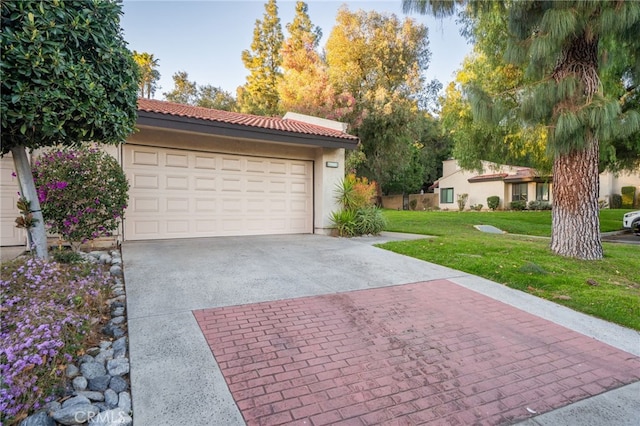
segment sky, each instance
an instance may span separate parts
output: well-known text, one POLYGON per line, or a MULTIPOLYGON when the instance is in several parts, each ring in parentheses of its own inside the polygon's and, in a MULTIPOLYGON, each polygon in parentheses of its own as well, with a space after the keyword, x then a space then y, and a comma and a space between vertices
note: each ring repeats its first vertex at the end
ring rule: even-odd
MULTIPOLYGON (((241 59, 241 51, 250 49, 255 22, 263 17, 265 0, 240 0, 236 1, 206 0, 197 1, 175 0, 124 0, 121 24, 129 49, 153 54, 159 61, 160 86, 153 97, 163 100, 163 93, 173 90, 172 75, 179 71, 187 71, 190 80, 200 85, 210 84, 223 89, 235 96, 237 87, 243 85, 248 73, 241 59)), ((408 16, 428 27, 431 56, 429 67, 425 74, 426 80, 438 79, 445 87, 453 79, 465 56, 472 48, 460 34, 454 18, 440 19, 414 14, 408 16)), ((319 46, 323 48, 334 25, 338 9, 344 4, 352 11, 362 10, 392 13, 403 18, 401 0, 391 1, 364 0, 360 1, 307 0, 308 13, 313 24, 321 27, 323 36, 319 46)), ((292 21, 295 11, 295 0, 277 0, 278 13, 285 38, 287 37, 286 24, 292 21)))

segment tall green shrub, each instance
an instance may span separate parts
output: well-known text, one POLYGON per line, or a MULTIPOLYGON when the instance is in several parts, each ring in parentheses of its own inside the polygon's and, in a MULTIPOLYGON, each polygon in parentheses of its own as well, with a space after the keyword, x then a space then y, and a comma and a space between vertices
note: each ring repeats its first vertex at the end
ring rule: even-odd
POLYGON ((634 207, 634 204, 636 192, 636 188, 633 186, 626 186, 621 188, 622 202, 622 208, 626 209, 630 209, 634 207))
POLYGON ((610 198, 610 208, 613 209, 618 209, 622 208, 622 196, 619 194, 612 194, 610 198))
POLYGON ((487 198, 487 204, 490 210, 494 211, 498 208, 500 201, 500 197, 498 196, 491 196, 487 198))

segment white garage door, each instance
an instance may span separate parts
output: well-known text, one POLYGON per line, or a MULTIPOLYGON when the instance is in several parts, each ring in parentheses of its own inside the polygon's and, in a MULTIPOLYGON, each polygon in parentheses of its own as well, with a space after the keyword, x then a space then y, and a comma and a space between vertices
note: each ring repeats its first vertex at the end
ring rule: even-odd
POLYGON ((19 215, 16 204, 19 198, 18 193, 20 191, 17 178, 12 175, 14 168, 13 160, 10 154, 6 154, 0 161, 0 245, 5 246, 24 245, 26 236, 25 231, 16 227, 15 220, 19 215))
POLYGON ((124 146, 124 169, 131 185, 129 204, 125 216, 125 239, 132 240, 241 235, 313 233, 313 205, 312 162, 295 160, 256 157, 129 145, 124 146))

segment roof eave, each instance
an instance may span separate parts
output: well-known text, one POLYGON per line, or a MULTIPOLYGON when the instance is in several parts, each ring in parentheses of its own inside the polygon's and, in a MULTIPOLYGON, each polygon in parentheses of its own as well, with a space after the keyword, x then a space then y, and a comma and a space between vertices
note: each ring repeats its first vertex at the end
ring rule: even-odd
POLYGON ((137 125, 173 130, 186 131, 219 136, 241 138, 271 142, 287 143, 328 148, 357 149, 359 139, 348 139, 300 133, 294 133, 280 130, 260 128, 239 124, 224 123, 215 121, 139 110, 137 121, 137 125))

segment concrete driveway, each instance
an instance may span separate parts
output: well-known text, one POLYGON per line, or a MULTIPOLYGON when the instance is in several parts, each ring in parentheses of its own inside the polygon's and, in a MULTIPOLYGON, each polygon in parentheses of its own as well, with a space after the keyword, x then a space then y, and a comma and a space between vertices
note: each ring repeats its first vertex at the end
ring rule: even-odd
MULTIPOLYGON (((496 312, 504 301, 515 312, 526 312, 537 320, 551 321, 574 334, 569 339, 595 339, 608 345, 588 350, 609 354, 600 360, 599 374, 618 378, 593 388, 590 392, 575 393, 574 400, 564 399, 564 405, 638 380, 638 369, 628 377, 606 369, 609 355, 619 364, 638 366, 639 346, 638 333, 575 312, 554 304, 465 273, 392 253, 373 246, 377 242, 412 237, 388 234, 378 238, 342 239, 313 235, 242 237, 142 242, 127 242, 122 246, 127 295, 133 405, 135 425, 243 425, 248 416, 229 387, 231 372, 227 363, 219 365, 220 352, 214 358, 217 320, 220 314, 225 319, 231 306, 250 305, 247 309, 265 310, 263 303, 296 299, 298 304, 315 303, 315 298, 360 290, 366 295, 361 310, 366 316, 376 312, 367 305, 367 297, 386 298, 385 293, 375 293, 401 284, 442 282, 476 306, 476 297, 502 301, 495 306, 483 299, 482 303, 496 312)), ((640 408, 630 395, 638 395, 638 383, 618 389, 620 395, 613 399, 613 406, 624 405, 615 414, 623 420, 640 408)), ((295 419, 300 424, 321 424, 319 417, 295 419)), ((562 411, 555 410, 551 423, 544 423, 544 416, 535 424, 557 424, 562 411)), ((365 424, 364 416, 345 419, 355 424, 365 424)), ((253 417, 250 423, 266 424, 267 420, 253 417)), ((458 319, 444 317, 443 324, 454 323, 458 319)), ((608 409, 599 410, 607 413, 606 422, 613 425, 608 409)), ((281 324, 276 332, 287 332, 286 326, 281 324)), ((590 413, 589 417, 597 421, 598 413, 590 413)), ((544 411, 559 408, 551 403, 544 411)))

